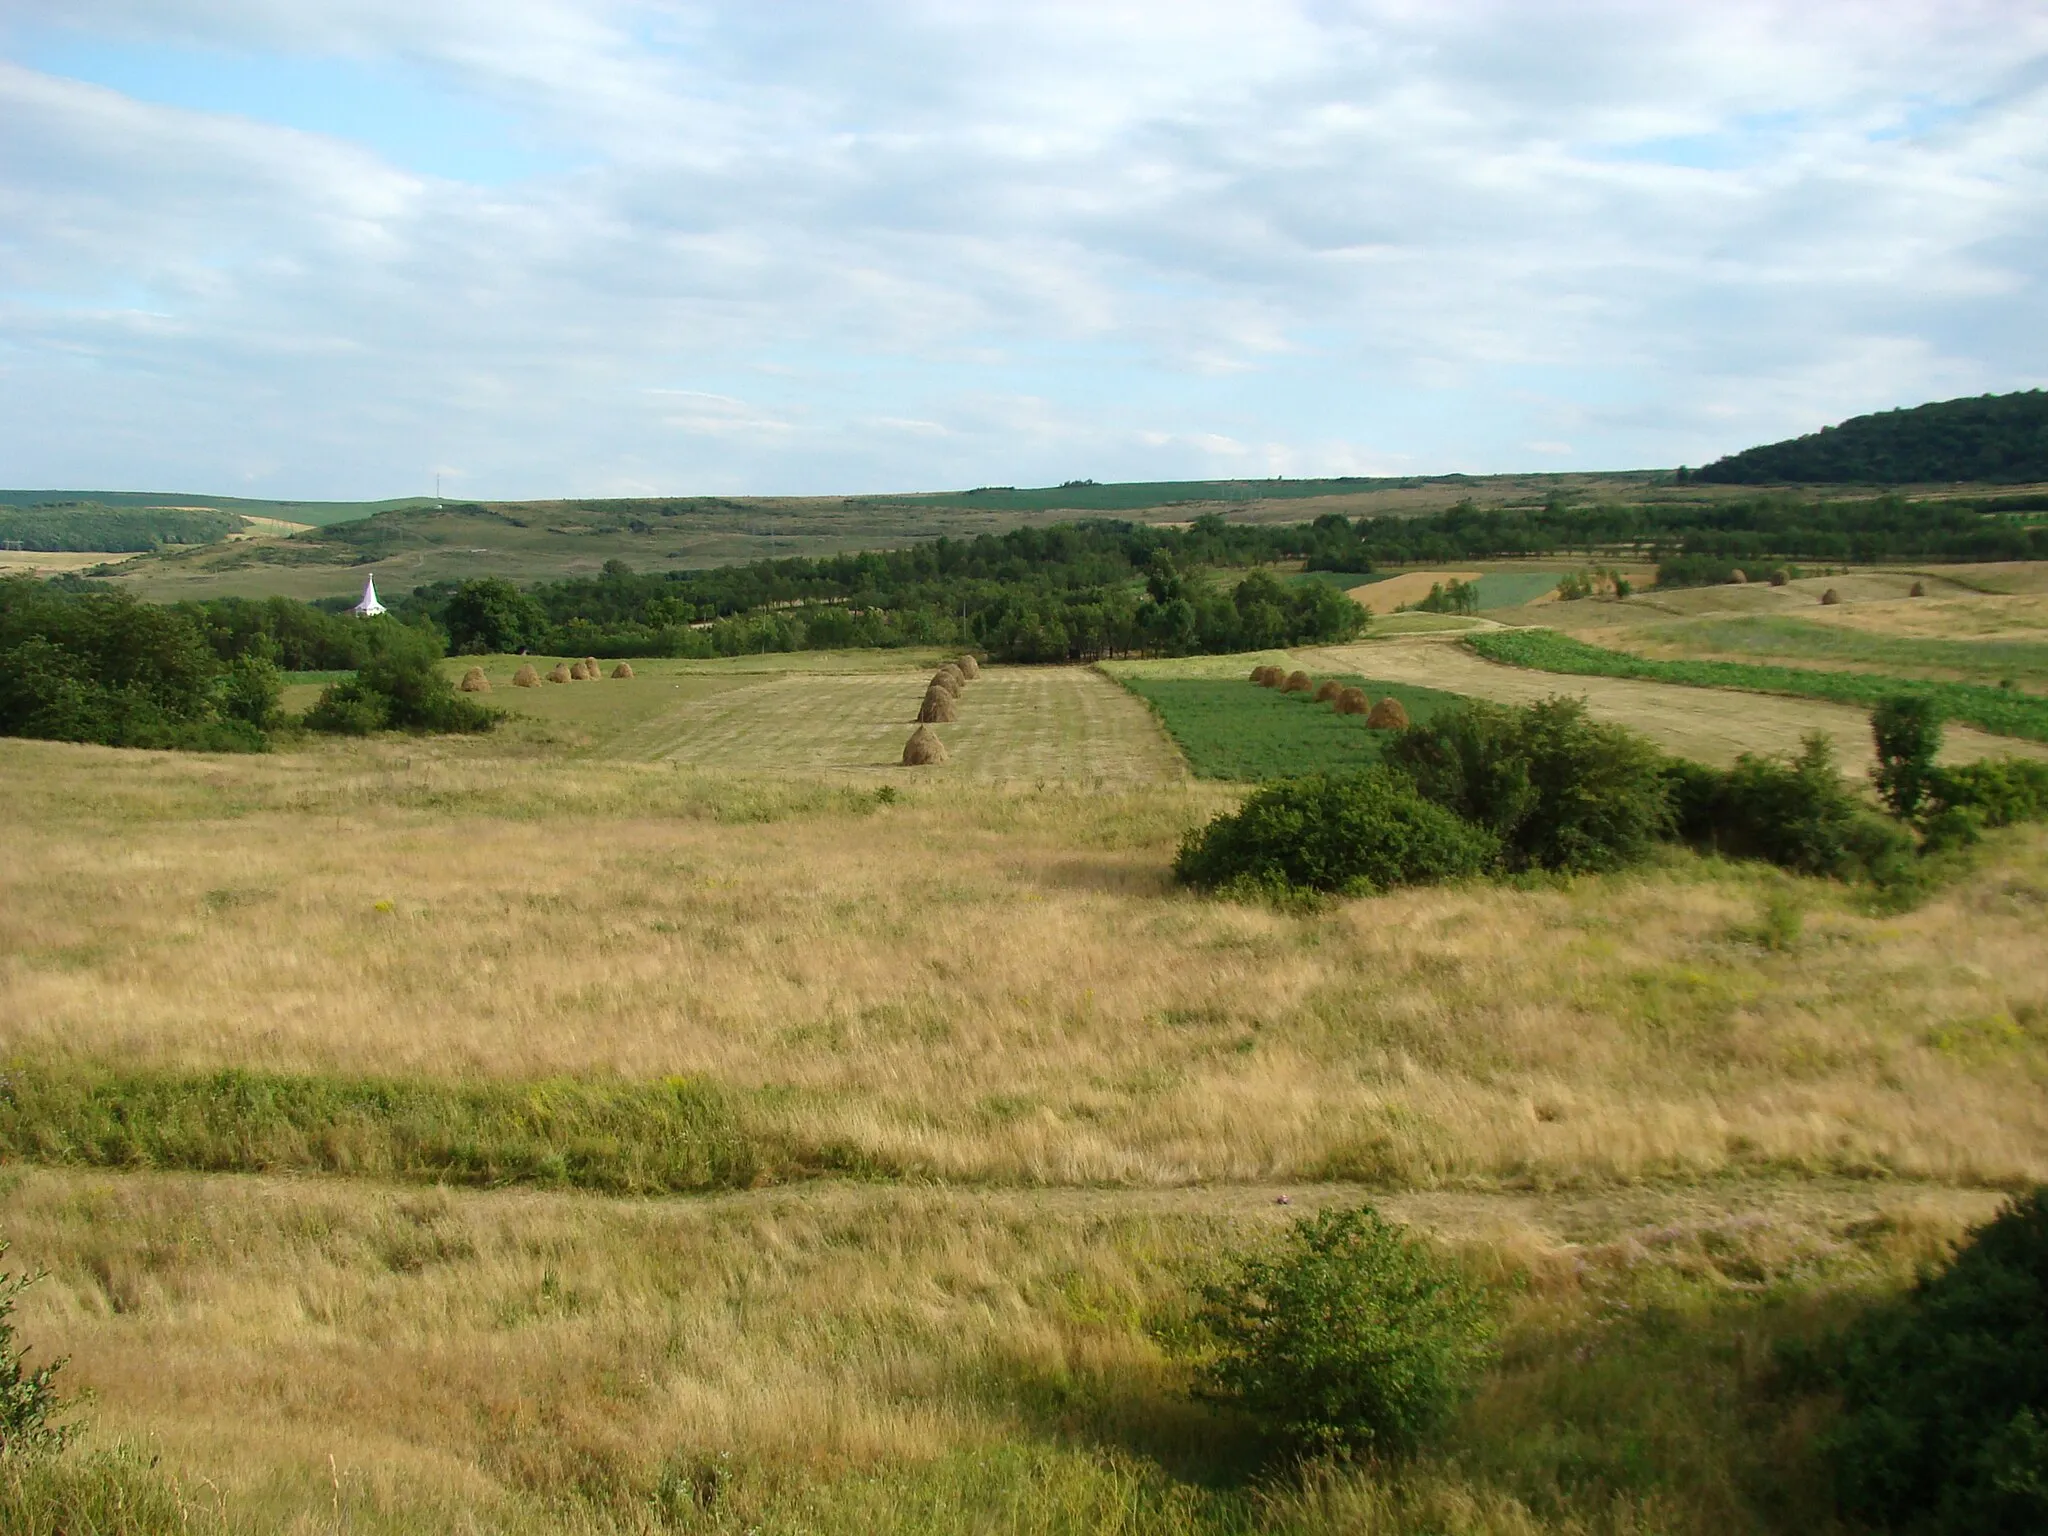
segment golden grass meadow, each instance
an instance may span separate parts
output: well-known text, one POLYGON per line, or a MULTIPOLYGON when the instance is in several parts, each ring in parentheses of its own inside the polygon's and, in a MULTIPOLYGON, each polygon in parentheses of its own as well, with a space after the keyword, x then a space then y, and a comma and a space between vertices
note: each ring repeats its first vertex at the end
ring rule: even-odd
MULTIPOLYGON (((442 1177, 305 1134, 219 1133, 182 1162, 132 1137, 45 1139, 0 1171, 7 1264, 50 1270, 20 1306, 23 1335, 92 1395, 68 1470, 15 1481, 7 1518, 32 1530, 59 1477, 105 1484, 105 1529, 265 1531, 1689 1532, 1829 1528, 1803 1447, 1814 1423, 1770 1395, 1770 1349, 1901 1285, 2011 1190, 2048 1177, 2048 831, 1994 833, 1971 872, 1908 911, 1877 911, 1847 888, 1678 853, 1631 875, 1422 890, 1296 909, 1202 900, 1168 878, 1176 841, 1240 792, 1191 779, 1146 709, 1101 671, 992 668, 965 693, 942 770, 894 767, 932 657, 646 663, 633 681, 513 691, 504 658, 485 663, 512 724, 480 740, 378 739, 231 758, 0 741, 10 815, 0 827, 0 1118, 19 1129, 51 1082, 113 1127, 138 1084, 239 1093, 498 1094, 516 1102, 684 1084, 718 1095, 724 1135, 774 1150, 679 1195, 622 1197, 576 1171, 618 1153, 600 1136, 545 1175, 442 1177), (1414 1463, 1274 1471, 1232 1416, 1188 1397, 1190 1294, 1226 1251, 1270 1238, 1292 1214, 1366 1201, 1442 1240, 1502 1297, 1502 1359, 1445 1444, 1414 1463)), ((1688 710, 1715 709, 1716 754, 1779 745, 1769 709, 1642 683, 1644 724, 1670 742, 1688 710)), ((1324 669, 1486 665, 1434 641, 1394 640, 1300 661, 1324 669)))

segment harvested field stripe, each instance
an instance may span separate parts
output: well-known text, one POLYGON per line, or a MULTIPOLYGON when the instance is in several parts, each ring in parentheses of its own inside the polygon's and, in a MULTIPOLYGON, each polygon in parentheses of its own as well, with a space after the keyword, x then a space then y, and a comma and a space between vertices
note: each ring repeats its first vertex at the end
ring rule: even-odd
POLYGON ((1934 697, 1948 717, 1998 735, 2048 742, 2048 701, 2022 692, 1969 684, 1898 678, 1859 672, 1841 672, 1715 661, 1659 661, 1594 646, 1549 629, 1492 630, 1466 636, 1463 643, 1482 657, 1503 664, 1570 675, 1627 678, 1686 686, 1794 696, 1867 707, 1900 692, 1934 697))

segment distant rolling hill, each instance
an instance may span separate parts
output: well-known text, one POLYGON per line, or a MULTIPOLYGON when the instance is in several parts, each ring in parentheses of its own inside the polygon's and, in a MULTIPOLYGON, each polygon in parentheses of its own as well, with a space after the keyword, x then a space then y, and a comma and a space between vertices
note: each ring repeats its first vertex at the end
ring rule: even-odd
POLYGON ((21 510, 81 506, 125 510, 215 511, 248 517, 321 526, 368 517, 382 511, 434 505, 432 498, 406 498, 369 502, 284 501, 177 492, 125 492, 82 490, 0 490, 0 508, 21 510))
POLYGON ((1739 452, 1693 472, 1692 479, 1712 484, 1924 484, 1944 482, 2025 483, 2048 481, 2048 391, 2036 390, 1939 402, 1856 417, 1812 434, 1739 452))

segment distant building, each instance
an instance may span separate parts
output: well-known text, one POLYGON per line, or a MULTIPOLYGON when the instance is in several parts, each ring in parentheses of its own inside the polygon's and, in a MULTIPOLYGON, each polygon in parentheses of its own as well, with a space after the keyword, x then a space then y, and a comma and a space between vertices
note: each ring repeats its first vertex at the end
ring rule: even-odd
POLYGON ((387 611, 378 599, 374 584, 374 576, 367 578, 362 598, 351 611, 356 615, 368 617, 382 614, 387 611))

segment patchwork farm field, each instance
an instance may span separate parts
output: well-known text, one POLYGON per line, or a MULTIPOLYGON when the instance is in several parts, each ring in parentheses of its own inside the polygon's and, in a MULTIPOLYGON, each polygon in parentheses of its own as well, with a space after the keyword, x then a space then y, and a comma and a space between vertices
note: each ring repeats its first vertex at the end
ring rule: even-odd
MULTIPOLYGON (((1198 778, 1255 781, 1312 772, 1354 771, 1378 761, 1387 732, 1367 727, 1363 716, 1336 714, 1328 702, 1316 702, 1310 693, 1285 693, 1235 679, 1172 676, 1169 670, 1137 663, 1108 665, 1104 669, 1152 708, 1198 778)), ((1396 697, 1415 721, 1427 720, 1441 708, 1461 702, 1455 695, 1413 685, 1387 684, 1354 675, 1335 674, 1326 680, 1364 689, 1375 700, 1396 697)))
MULTIPOLYGON (((1294 908, 1199 899, 1169 879, 1178 842, 1268 773, 1368 760, 1376 738, 1358 719, 1244 681, 1259 661, 1356 682, 1423 717, 1461 695, 1516 702, 1568 691, 1671 748, 1717 763, 1830 729, 1853 775, 1868 763, 1868 719, 1849 705, 1490 664, 1447 633, 1272 655, 985 671, 965 692, 941 769, 896 765, 935 653, 822 653, 634 664, 634 679, 512 689, 515 656, 481 659, 509 721, 490 736, 296 741, 274 754, 219 757, 0 739, 11 812, 0 833, 0 1217, 10 1267, 49 1270, 16 1313, 23 1337, 93 1394, 80 1444, 44 1468, 0 1464, 0 1529, 141 1532, 1014 1533, 1018 1536, 1618 1536, 1839 1530, 1813 1446, 1833 1407, 1773 1374, 1780 1341, 1811 1341, 1903 1289, 2011 1191, 2048 1175, 2048 828, 1992 831, 1969 869, 1907 911, 1878 910, 1852 887, 1673 851, 1626 875, 1432 887, 1294 908), (1198 1295, 1225 1255, 1269 1244, 1294 1217, 1367 1202, 1435 1240, 1490 1297, 1502 1350, 1472 1400, 1422 1456, 1291 1468, 1240 1418, 1196 1397, 1198 1295)), ((1952 727, 1952 754, 2042 750, 1952 727)))

